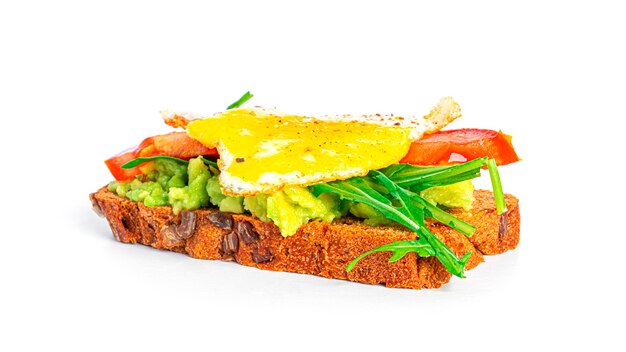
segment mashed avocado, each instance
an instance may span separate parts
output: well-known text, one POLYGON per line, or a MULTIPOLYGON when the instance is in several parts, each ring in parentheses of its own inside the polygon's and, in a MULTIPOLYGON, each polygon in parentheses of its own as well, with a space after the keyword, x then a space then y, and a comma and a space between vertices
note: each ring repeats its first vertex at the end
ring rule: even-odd
POLYGON ((187 166, 168 160, 158 160, 146 166, 143 170, 145 174, 131 181, 120 182, 114 181, 109 184, 108 189, 122 197, 126 197, 134 201, 141 202, 148 206, 159 206, 170 205, 168 192, 172 188, 183 187, 187 184, 188 180, 187 166))
MULTIPOLYGON (((331 222, 348 214, 364 219, 365 225, 386 225, 394 223, 377 210, 368 205, 341 200, 336 194, 325 193, 316 198, 306 187, 291 187, 269 194, 261 194, 251 197, 233 197, 222 194, 218 175, 212 172, 200 158, 195 158, 184 164, 169 160, 156 160, 143 168, 144 174, 133 180, 121 182, 113 181, 107 186, 110 191, 134 201, 141 202, 147 206, 171 206, 174 212, 178 213, 182 210, 193 210, 214 205, 224 212, 243 213, 247 211, 263 221, 273 221, 280 229, 283 236, 291 236, 303 225, 314 219, 331 222)), ((473 201, 473 186, 470 180, 453 185, 429 188, 421 192, 421 196, 436 205, 469 209, 473 201)))
POLYGON ((281 233, 285 236, 293 235, 301 225, 308 223, 312 219, 320 219, 329 222, 346 214, 341 210, 339 197, 333 194, 324 194, 319 197, 315 197, 308 189, 300 187, 290 187, 278 192, 273 193, 268 196, 266 201, 267 217, 273 221, 281 230, 281 233))
POLYGON ((219 210, 223 212, 242 213, 244 212, 243 204, 244 198, 242 197, 233 197, 222 194, 220 183, 219 185, 219 179, 217 175, 210 178, 206 187, 211 203, 219 208, 219 210))

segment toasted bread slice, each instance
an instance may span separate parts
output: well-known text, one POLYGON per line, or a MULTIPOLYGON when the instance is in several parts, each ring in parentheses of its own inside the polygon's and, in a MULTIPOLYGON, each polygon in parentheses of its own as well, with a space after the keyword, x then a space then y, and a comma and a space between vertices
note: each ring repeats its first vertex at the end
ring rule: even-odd
MULTIPOLYGON (((345 272, 346 265, 361 253, 391 242, 416 238, 416 234, 403 228, 386 226, 374 227, 366 225, 356 218, 346 218, 330 223, 314 221, 302 226, 295 235, 286 238, 281 235, 278 228, 271 222, 264 222, 250 215, 222 213, 215 209, 204 209, 193 211, 184 211, 175 216, 170 207, 149 207, 118 196, 104 188, 90 195, 95 210, 107 219, 116 240, 127 243, 140 243, 154 247, 187 254, 194 258, 232 260, 244 265, 266 270, 301 273, 371 284, 383 284, 389 287, 410 288, 415 289, 439 287, 450 280, 451 276, 435 257, 421 258, 411 252, 397 262, 389 263, 390 252, 375 253, 362 259, 350 273, 345 272)), ((454 215, 476 226, 476 233, 469 238, 442 224, 428 223, 430 230, 453 250, 458 257, 468 252, 473 252, 466 268, 471 269, 484 261, 483 254, 496 254, 515 248, 519 242, 520 218, 517 198, 506 194, 508 212, 501 217, 496 212, 492 192, 476 190, 474 207, 471 211, 451 210, 454 215)))

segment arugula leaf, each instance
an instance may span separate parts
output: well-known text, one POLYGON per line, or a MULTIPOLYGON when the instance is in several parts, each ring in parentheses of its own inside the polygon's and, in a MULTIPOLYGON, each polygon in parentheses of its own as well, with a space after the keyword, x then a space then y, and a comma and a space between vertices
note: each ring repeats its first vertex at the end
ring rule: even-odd
POLYGON ((380 171, 401 187, 416 192, 435 186, 442 186, 460 182, 466 180, 475 178, 480 176, 480 171, 482 167, 487 165, 488 158, 484 157, 461 164, 449 166, 435 166, 431 167, 417 166, 406 164, 397 164, 401 166, 392 165, 380 171))
MULTIPOLYGON (((441 223, 445 224, 469 237, 475 232, 476 228, 470 224, 452 215, 432 204, 415 192, 407 191, 407 193, 415 204, 424 211, 425 215, 441 223)), ((411 183, 418 175, 425 176, 436 171, 440 171, 451 167, 449 166, 437 166, 429 167, 417 166, 406 164, 395 164, 383 169, 379 171, 400 186, 397 181, 403 181, 407 186, 405 189, 412 186, 419 192, 419 190, 429 188, 416 183, 411 183)), ((380 185, 374 184, 374 182, 370 182, 370 186, 380 192, 382 187, 387 194, 386 189, 380 185)), ((445 182, 440 179, 439 184, 449 184, 457 182, 445 182)), ((475 166, 479 176, 480 174, 480 166, 475 166)))
POLYGON ((419 215, 417 219, 421 227, 417 232, 420 237, 424 237, 427 242, 434 248, 435 255, 450 273, 460 277, 464 277, 463 273, 465 265, 472 252, 467 253, 461 260, 442 242, 424 225, 424 215, 422 211, 413 204, 409 192, 400 187, 383 174, 377 171, 370 172, 380 181, 382 185, 386 187, 393 196, 400 201, 405 211, 419 215))
MULTIPOLYGON (((120 166, 125 169, 133 168, 146 162, 162 159, 160 160, 169 160, 177 162, 182 164, 186 164, 190 163, 186 160, 169 156, 163 155, 159 155, 155 156, 147 157, 142 157, 134 159, 120 166)), ((202 156, 199 156, 204 163, 209 166, 218 169, 217 163, 207 159, 202 156)))
POLYGON ((241 96, 238 100, 231 104, 227 107, 227 110, 240 107, 242 105, 251 98, 253 97, 253 94, 252 94, 248 91, 241 96))
POLYGON ((399 260, 410 252, 416 252, 419 257, 428 257, 434 255, 435 251, 430 244, 426 242, 424 238, 420 238, 416 240, 411 240, 399 241, 380 246, 364 253, 360 255, 351 262, 350 262, 346 268, 347 273, 351 271, 359 261, 368 255, 376 252, 391 251, 394 253, 389 260, 390 263, 399 260))
MULTIPOLYGON (((460 261, 452 251, 433 234, 427 228, 424 224, 424 212, 412 201, 410 193, 393 182, 382 173, 377 171, 372 171, 368 177, 355 177, 350 179, 311 186, 311 190, 316 197, 325 192, 331 192, 339 195, 341 199, 344 199, 367 204, 380 211, 388 218, 401 224, 418 234, 418 240, 420 244, 427 243, 430 247, 430 251, 423 246, 409 246, 405 243, 395 242, 384 247, 394 251, 393 260, 398 260, 411 251, 421 254, 433 253, 446 268, 451 273, 462 278, 465 265, 471 253, 466 254, 460 261), (377 183, 389 191, 386 196, 369 185, 373 182, 377 183), (397 207, 386 197, 391 197, 398 203, 397 207)), ((346 268, 351 270, 363 256, 360 256, 346 268)), ((378 247, 371 251, 381 251, 385 250, 378 247)))
POLYGON ((181 159, 173 157, 161 155, 157 155, 159 156, 143 157, 137 158, 130 161, 126 163, 121 166, 122 168, 127 169, 135 167, 146 162, 147 162, 159 159, 170 160, 185 164, 188 164, 188 161, 181 159))
POLYGON ((386 217, 402 224, 407 224, 413 231, 417 231, 421 227, 417 223, 397 208, 393 206, 391 201, 369 185, 362 177, 355 177, 341 181, 335 181, 311 186, 312 193, 316 196, 326 192, 331 192, 340 196, 340 198, 369 205, 385 214, 386 217))

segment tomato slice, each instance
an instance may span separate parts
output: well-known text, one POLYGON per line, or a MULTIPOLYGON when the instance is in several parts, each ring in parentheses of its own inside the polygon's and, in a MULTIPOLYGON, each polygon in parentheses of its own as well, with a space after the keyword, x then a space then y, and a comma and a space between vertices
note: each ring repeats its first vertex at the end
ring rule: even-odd
POLYGON ((500 131, 496 131, 483 129, 458 129, 456 130, 440 131, 426 136, 412 144, 407 155, 399 162, 417 165, 445 165, 463 162, 486 156, 495 159, 498 165, 505 165, 515 162, 519 160, 511 142, 511 136, 505 134, 500 131))
POLYGON ((147 138, 139 145, 139 156, 144 157, 159 155, 166 155, 187 160, 201 155, 208 156, 218 156, 217 150, 213 148, 208 148, 196 140, 188 136, 186 132, 173 132, 168 134, 155 136, 147 138))
POLYGON ((141 173, 138 167, 127 169, 122 168, 121 166, 130 161, 137 158, 137 153, 140 147, 133 147, 122 152, 104 161, 107 167, 116 180, 121 181, 133 178, 141 173))
POLYGON ((126 169, 120 167, 124 164, 139 157, 146 157, 160 155, 165 155, 187 160, 201 155, 206 156, 218 156, 217 150, 213 148, 207 148, 199 142, 191 138, 184 132, 173 132, 168 134, 155 136, 147 138, 141 142, 138 146, 128 149, 105 161, 105 163, 116 180, 121 181, 130 179, 141 174, 140 166, 134 168, 126 169))

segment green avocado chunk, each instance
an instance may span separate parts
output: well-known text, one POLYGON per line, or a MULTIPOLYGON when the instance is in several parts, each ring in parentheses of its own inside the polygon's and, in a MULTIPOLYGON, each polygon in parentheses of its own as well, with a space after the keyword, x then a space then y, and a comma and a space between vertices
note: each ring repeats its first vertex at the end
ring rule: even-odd
POLYGON ((470 210, 474 201, 473 193, 474 189, 473 183, 469 179, 458 183, 444 186, 437 186, 426 189, 420 192, 420 195, 427 200, 435 205, 441 205, 450 208, 462 208, 466 210, 470 210))
POLYGON ((206 189, 210 198, 210 203, 218 207, 220 211, 225 212, 240 213, 244 212, 243 204, 244 198, 242 197, 235 197, 224 195, 221 190, 221 187, 219 183, 219 176, 214 176, 209 179, 207 184, 206 189))
POLYGON ((290 187, 280 191, 270 194, 267 198, 267 217, 273 221, 280 229, 283 236, 290 236, 296 233, 297 229, 301 226, 307 223, 312 219, 321 219, 328 222, 332 222, 332 220, 343 215, 339 210, 339 198, 333 194, 327 194, 331 197, 317 198, 306 188, 300 187, 290 187))
POLYGON ((209 195, 207 192, 207 184, 211 174, 208 169, 208 168, 200 158, 190 159, 189 162, 187 171, 188 175, 188 185, 181 187, 170 187, 169 189, 168 196, 169 202, 172 207, 175 214, 177 214, 182 210, 194 210, 199 208, 208 206, 209 202, 209 195))

